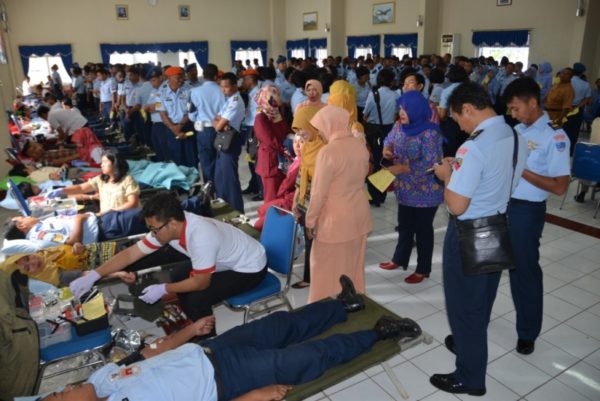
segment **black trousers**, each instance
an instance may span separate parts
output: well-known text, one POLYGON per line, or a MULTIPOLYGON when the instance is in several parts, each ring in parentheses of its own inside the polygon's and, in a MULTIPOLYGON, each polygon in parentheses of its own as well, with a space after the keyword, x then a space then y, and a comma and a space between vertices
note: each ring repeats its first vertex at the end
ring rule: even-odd
POLYGON ((438 207, 431 207, 421 208, 399 205, 397 214, 398 228, 398 240, 392 261, 396 264, 404 267, 408 266, 413 246, 413 241, 416 236, 417 258, 417 264, 416 273, 424 275, 429 275, 431 271, 432 258, 434 242, 434 238, 433 221, 438 207))
POLYGON ((578 140, 581 127, 583 120, 584 112, 583 108, 580 108, 578 113, 567 118, 567 120, 562 127, 565 132, 569 138, 570 142, 570 156, 573 156, 575 144, 576 144, 578 140))
MULTIPOLYGON (((393 127, 393 124, 385 125, 366 123, 365 126, 366 139, 373 156, 373 174, 381 169, 380 165, 382 158, 383 143, 386 137, 393 127)), ((371 204, 378 205, 385 202, 387 192, 381 192, 377 189, 367 180, 367 187, 372 200, 371 204)))
MULTIPOLYGON (((217 272, 212 274, 209 287, 203 290, 185 293, 179 293, 178 297, 182 308, 189 318, 195 321, 202 317, 213 315, 212 306, 221 302, 229 297, 248 291, 257 286, 263 279, 268 271, 266 267, 260 271, 255 273, 243 273, 232 271, 217 272)), ((172 282, 177 282, 188 278, 193 267, 189 266, 173 269, 170 274, 172 282)))

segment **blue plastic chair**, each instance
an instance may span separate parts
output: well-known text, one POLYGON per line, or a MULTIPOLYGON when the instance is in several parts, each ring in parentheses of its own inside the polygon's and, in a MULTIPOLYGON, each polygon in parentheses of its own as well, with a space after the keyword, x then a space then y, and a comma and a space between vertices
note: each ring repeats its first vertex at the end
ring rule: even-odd
POLYGON ((106 359, 103 351, 109 347, 112 343, 112 337, 110 327, 82 336, 77 335, 75 330, 72 326, 71 331, 71 340, 65 342, 54 344, 42 349, 40 353, 40 366, 39 379, 36 388, 37 393, 43 379, 47 379, 81 369, 87 367, 99 365, 102 366, 106 364, 106 359), (44 372, 49 366, 79 356, 86 356, 87 361, 82 364, 75 367, 64 368, 44 377, 44 372), (90 358, 95 355, 98 358, 90 358))
POLYGON ((31 216, 32 213, 28 206, 27 202, 24 197, 17 185, 10 177, 7 181, 7 185, 9 189, 12 193, 19 206, 20 212, 25 216, 31 216))
POLYGON ((290 285, 294 256, 296 226, 297 224, 292 213, 286 210, 271 205, 267 212, 264 226, 259 240, 266 250, 268 271, 266 276, 260 284, 250 291, 228 298, 224 303, 233 310, 244 310, 244 323, 253 318, 280 308, 284 306, 290 311, 293 309, 287 295, 290 285), (270 271, 285 276, 285 285, 281 289, 281 283, 278 277, 270 271))
MULTIPOLYGON (((600 145, 580 142, 576 144, 572 161, 571 176, 571 182, 576 179, 600 183, 600 145)), ((600 205, 600 200, 598 200, 593 218, 596 218, 600 205)), ((561 210, 567 197, 568 188, 563 198, 560 208, 561 210)), ((581 185, 581 181, 579 181, 577 188, 577 193, 579 193, 581 185)), ((593 193, 596 191, 592 188, 593 193)))

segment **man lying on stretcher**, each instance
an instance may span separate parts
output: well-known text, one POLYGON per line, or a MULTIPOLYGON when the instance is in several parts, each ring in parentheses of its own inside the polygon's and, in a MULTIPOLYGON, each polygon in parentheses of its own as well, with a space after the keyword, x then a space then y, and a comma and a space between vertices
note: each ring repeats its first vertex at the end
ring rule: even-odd
POLYGON ((414 338, 421 334, 421 328, 411 319, 396 319, 384 316, 380 318, 372 329, 330 336, 324 339, 309 340, 335 325, 347 320, 347 314, 364 308, 364 301, 355 291, 349 277, 341 276, 342 291, 335 300, 311 304, 296 312, 276 312, 264 318, 232 329, 200 344, 183 344, 195 336, 202 336, 211 332, 214 326, 214 316, 207 316, 174 334, 143 349, 135 362, 129 357, 128 365, 118 366, 111 363, 93 373, 88 382, 45 397, 46 401, 88 401, 97 400, 120 401, 126 399, 130 401, 231 400, 260 401, 281 400, 293 385, 301 384, 318 378, 327 370, 369 351, 377 341, 389 339, 414 338))

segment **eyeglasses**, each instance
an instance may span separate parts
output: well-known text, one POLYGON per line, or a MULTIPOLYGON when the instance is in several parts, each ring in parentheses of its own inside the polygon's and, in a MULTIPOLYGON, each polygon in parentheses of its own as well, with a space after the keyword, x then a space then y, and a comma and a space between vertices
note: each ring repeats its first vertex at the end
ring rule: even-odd
POLYGON ((147 229, 152 233, 155 235, 157 235, 160 230, 166 226, 169 222, 168 220, 167 222, 162 225, 159 227, 155 228, 151 226, 147 226, 147 229))

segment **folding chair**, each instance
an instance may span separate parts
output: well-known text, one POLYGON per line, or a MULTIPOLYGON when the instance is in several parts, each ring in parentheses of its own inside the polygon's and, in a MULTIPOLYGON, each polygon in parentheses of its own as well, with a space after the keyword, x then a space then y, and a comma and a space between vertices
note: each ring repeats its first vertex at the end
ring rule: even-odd
MULTIPOLYGON (((600 144, 581 143, 576 143, 572 163, 570 183, 574 180, 579 180, 577 188, 577 193, 579 193, 581 186, 581 180, 592 181, 590 182, 600 183, 600 144)), ((593 217, 596 218, 600 205, 600 201, 598 199, 593 217)), ((561 203, 560 208, 561 210, 568 195, 568 188, 561 203)), ((592 186, 592 199, 594 199, 594 194, 597 190, 592 186)))
POLYGON ((23 216, 31 216, 32 213, 23 195, 16 184, 10 177, 7 181, 7 185, 18 205, 19 205, 19 209, 23 216))
POLYGON ((292 213, 286 210, 271 205, 267 212, 265 223, 260 240, 266 251, 267 257, 267 265, 270 270, 285 276, 285 284, 282 290, 279 278, 269 271, 261 283, 255 288, 242 294, 228 298, 224 303, 233 310, 244 310, 244 323, 253 318, 272 311, 284 306, 291 312, 292 307, 287 295, 290 285, 294 256, 296 226, 297 224, 292 213), (274 300, 279 302, 270 305, 274 300))
POLYGON ((82 336, 78 336, 74 328, 71 328, 71 340, 65 342, 54 344, 42 349, 40 355, 41 361, 38 382, 36 386, 36 392, 39 391, 40 386, 43 379, 47 379, 61 375, 84 368, 98 365, 102 366, 106 364, 106 359, 103 352, 112 344, 111 328, 110 327, 82 336), (44 377, 44 371, 50 366, 80 356, 87 358, 84 364, 73 367, 66 367, 44 377), (96 356, 95 360, 91 360, 93 356, 96 356))

